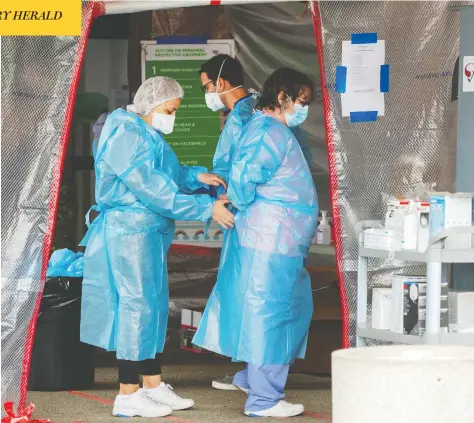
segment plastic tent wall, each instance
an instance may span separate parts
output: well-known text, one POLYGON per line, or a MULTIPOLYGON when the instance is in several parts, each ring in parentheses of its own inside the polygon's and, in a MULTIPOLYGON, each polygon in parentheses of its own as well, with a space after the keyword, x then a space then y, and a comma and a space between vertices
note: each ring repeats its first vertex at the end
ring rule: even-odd
POLYGON ((55 223, 62 167, 82 60, 94 9, 93 4, 83 3, 83 32, 81 37, 2 37, 2 167, 1 180, 2 244, 1 248, 2 260, 1 324, 2 374, 1 392, 3 401, 14 401, 21 408, 25 405, 32 346, 38 312, 55 223))
MULTIPOLYGON (((457 15, 447 9, 447 3, 429 2, 412 3, 386 2, 324 2, 319 7, 313 3, 315 30, 320 60, 334 217, 336 229, 336 246, 344 311, 344 346, 353 345, 355 334, 355 302, 357 243, 353 229, 356 221, 377 216, 383 209, 380 193, 401 193, 418 181, 438 181, 438 188, 451 189, 453 184, 454 133, 455 111, 449 100, 450 80, 442 75, 452 70, 458 47, 457 15), (374 32, 387 41, 387 61, 392 67, 391 93, 386 96, 387 116, 374 123, 353 125, 340 116, 339 98, 333 91, 335 67, 340 62, 341 40, 350 39, 351 32, 374 32)), ((238 0, 193 0, 181 2, 135 1, 83 2, 83 32, 81 37, 4 37, 2 53, 2 151, 3 155, 2 184, 2 400, 15 401, 21 409, 25 403, 32 344, 56 217, 60 178, 81 64, 93 14, 121 13, 159 8, 211 4, 237 4, 238 0)), ((386 265, 380 269, 381 273, 391 271, 386 265)))
MULTIPOLYGON (((329 165, 333 216, 336 238, 336 253, 343 310, 343 345, 355 346, 358 244, 355 226, 358 221, 384 218, 387 196, 407 194, 418 183, 437 182, 437 190, 453 191, 455 176, 457 110, 455 104, 451 103, 451 83, 454 66, 459 50, 459 14, 450 8, 455 2, 400 2, 396 1, 356 2, 326 1, 314 6, 314 19, 320 64, 329 165), (386 62, 390 67, 390 92, 385 95, 385 116, 369 123, 349 123, 349 118, 341 118, 340 95, 334 92, 336 67, 341 62, 342 40, 351 40, 351 33, 377 33, 377 38, 386 41, 386 62)), ((385 262, 369 261, 369 269, 374 286, 389 281, 396 268, 385 262)))

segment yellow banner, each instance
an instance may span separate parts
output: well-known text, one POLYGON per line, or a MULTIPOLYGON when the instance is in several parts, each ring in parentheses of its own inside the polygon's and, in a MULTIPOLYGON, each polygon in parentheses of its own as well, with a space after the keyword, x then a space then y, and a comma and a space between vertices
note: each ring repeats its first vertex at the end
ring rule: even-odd
POLYGON ((82 0, 0 0, 0 35, 29 36, 80 36, 82 28, 82 0))

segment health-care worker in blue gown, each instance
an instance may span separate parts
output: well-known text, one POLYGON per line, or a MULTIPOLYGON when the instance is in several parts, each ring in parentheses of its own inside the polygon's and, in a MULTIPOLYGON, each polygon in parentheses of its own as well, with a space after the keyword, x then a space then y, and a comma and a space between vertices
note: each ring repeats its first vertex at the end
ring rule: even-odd
MULTIPOLYGON (((223 111, 229 111, 222 131, 220 135, 214 156, 212 173, 219 175, 227 182, 228 181, 234 145, 240 137, 243 128, 253 114, 259 93, 252 89, 244 89, 244 76, 242 66, 238 59, 225 54, 220 54, 205 62, 199 70, 201 81, 207 107, 214 112, 223 111)), ((299 125, 290 128, 298 141, 309 166, 311 166, 312 157, 307 134, 299 125)), ((218 194, 222 194, 226 192, 225 186, 219 185, 218 194)), ((100 127, 101 120, 100 118, 94 127, 100 127)))
POLYGON ((232 227, 234 216, 226 209, 226 201, 212 199, 207 195, 190 195, 194 190, 224 183, 221 178, 200 167, 180 167, 177 157, 163 137, 173 132, 175 116, 184 94, 179 82, 167 77, 155 77, 144 82, 135 95, 133 104, 125 110, 119 109, 108 115, 103 126, 95 154, 96 196, 98 216, 89 227, 88 233, 82 244, 86 244, 81 321, 81 341, 111 351, 116 351, 119 370, 120 392, 114 403, 113 414, 119 416, 159 417, 194 406, 194 400, 180 398, 161 378, 160 354, 163 350, 167 325, 169 302, 166 258, 175 230, 175 220, 206 221, 212 217, 223 227, 232 227), (140 390, 139 375, 143 375, 144 387, 140 390))
MULTIPOLYGON (((253 115, 258 94, 255 90, 247 90, 243 88, 244 78, 242 65, 237 59, 225 54, 220 54, 206 61, 199 70, 201 81, 206 103, 209 109, 215 112, 229 110, 225 124, 219 138, 213 161, 213 168, 212 172, 219 175, 227 182, 231 166, 231 156, 234 150, 234 146, 240 137, 244 126, 253 115)), ((312 157, 307 134, 299 125, 290 128, 298 141, 308 164, 311 168, 312 157)), ((236 389, 233 384, 233 374, 225 378, 214 380, 212 386, 218 389, 229 390, 236 389)), ((104 115, 103 114, 94 127, 95 132, 99 130, 104 115)), ((216 195, 221 195, 227 191, 220 185, 216 195)), ((225 231, 223 246, 228 242, 225 231)))
MULTIPOLYGON (((230 165, 234 144, 240 136, 243 127, 253 114, 256 101, 256 93, 247 91, 243 86, 244 82, 242 67, 238 60, 228 55, 220 54, 212 58, 203 64, 199 70, 203 92, 205 93, 205 101, 208 108, 214 112, 229 110, 225 124, 220 135, 213 159, 213 173, 218 175, 227 182, 229 177, 230 165)), ((222 194, 226 191, 224 186, 220 185, 217 194, 222 194)))
POLYGON ((193 343, 209 350, 247 363, 246 369, 235 376, 234 383, 249 393, 244 412, 250 416, 273 417, 291 417, 305 412, 303 405, 284 402, 284 390, 290 364, 297 358, 304 358, 309 327, 313 309, 310 276, 303 266, 317 227, 318 198, 309 167, 299 144, 289 127, 299 126, 307 117, 309 103, 313 96, 313 85, 308 77, 296 71, 284 68, 274 72, 265 83, 256 111, 246 125, 233 153, 228 185, 228 198, 236 209, 234 228, 228 231, 228 240, 223 247, 217 282, 211 295, 193 343))

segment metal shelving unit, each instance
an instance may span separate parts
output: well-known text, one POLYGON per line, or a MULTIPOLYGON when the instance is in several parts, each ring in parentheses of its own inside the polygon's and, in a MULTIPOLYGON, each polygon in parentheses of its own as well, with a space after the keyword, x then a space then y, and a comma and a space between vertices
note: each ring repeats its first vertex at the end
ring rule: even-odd
POLYGON ((444 249, 445 240, 450 236, 469 233, 474 235, 474 227, 466 228, 450 228, 442 232, 437 238, 432 240, 428 249, 425 253, 421 253, 406 251, 398 251, 392 252, 385 250, 363 248, 363 236, 364 222, 360 222, 359 227, 358 286, 357 309, 357 347, 367 346, 367 339, 371 339, 388 342, 406 344, 445 344, 468 345, 474 346, 474 334, 441 333, 440 328, 440 316, 442 265, 446 263, 474 263, 474 249, 452 250, 444 249), (383 259, 390 259, 411 262, 426 263, 427 269, 427 289, 426 300, 427 304, 426 329, 424 336, 407 335, 386 330, 372 329, 367 319, 368 277, 368 258, 383 259))

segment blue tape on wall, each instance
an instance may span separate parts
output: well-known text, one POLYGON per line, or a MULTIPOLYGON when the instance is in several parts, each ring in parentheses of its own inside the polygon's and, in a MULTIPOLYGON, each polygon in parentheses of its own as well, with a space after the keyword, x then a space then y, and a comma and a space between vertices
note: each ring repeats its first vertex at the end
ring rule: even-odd
POLYGON ((351 34, 351 44, 366 44, 377 43, 377 33, 359 33, 355 34, 351 34))
POLYGON ((376 111, 365 111, 361 112, 350 112, 350 123, 367 122, 373 122, 377 120, 378 112, 376 111))
POLYGON ((389 78, 390 68, 388 64, 383 64, 385 65, 381 65, 380 74, 380 92, 386 93, 389 92, 389 78))
POLYGON ((335 91, 339 93, 345 93, 346 91, 346 83, 347 71, 347 67, 343 66, 337 66, 336 69, 336 80, 335 91))
POLYGON ((166 45, 167 44, 207 44, 208 38, 199 36, 163 36, 161 37, 157 37, 156 42, 158 44, 166 45))

